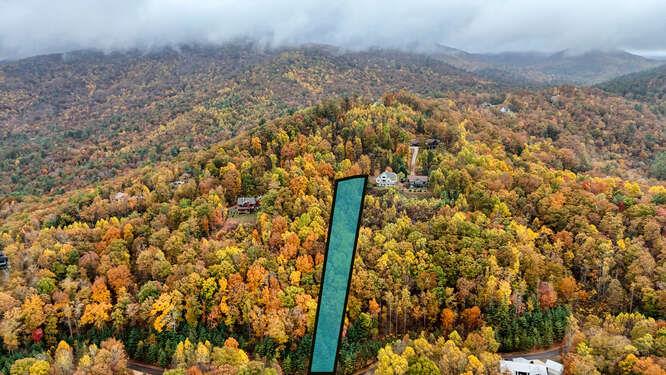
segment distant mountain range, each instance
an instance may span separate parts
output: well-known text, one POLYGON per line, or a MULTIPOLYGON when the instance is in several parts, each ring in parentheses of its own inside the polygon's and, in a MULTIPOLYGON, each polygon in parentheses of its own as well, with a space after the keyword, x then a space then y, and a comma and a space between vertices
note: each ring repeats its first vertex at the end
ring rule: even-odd
POLYGON ((581 52, 566 50, 553 53, 531 52, 506 52, 490 54, 482 54, 472 53, 446 46, 439 46, 433 54, 434 57, 454 66, 493 79, 500 77, 524 83, 548 85, 559 84, 571 84, 588 85, 600 83, 623 75, 648 69, 661 65, 663 61, 654 60, 623 51, 606 51, 596 50, 581 52))

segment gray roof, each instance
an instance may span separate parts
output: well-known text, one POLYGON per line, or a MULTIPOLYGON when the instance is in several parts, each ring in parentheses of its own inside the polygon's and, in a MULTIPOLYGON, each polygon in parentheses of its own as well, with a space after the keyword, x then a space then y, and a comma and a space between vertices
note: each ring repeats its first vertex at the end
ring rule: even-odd
POLYGON ((418 175, 411 175, 409 176, 408 177, 408 181, 413 182, 411 181, 417 182, 415 181, 427 182, 429 178, 428 176, 418 175))
POLYGON ((247 204, 253 205, 257 204, 257 199, 253 197, 240 197, 238 198, 237 199, 237 205, 241 206, 247 204))

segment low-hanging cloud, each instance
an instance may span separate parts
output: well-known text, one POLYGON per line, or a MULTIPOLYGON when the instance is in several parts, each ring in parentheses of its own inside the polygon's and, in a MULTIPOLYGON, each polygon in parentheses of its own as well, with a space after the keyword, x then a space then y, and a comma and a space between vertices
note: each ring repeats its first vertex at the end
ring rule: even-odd
POLYGON ((441 44, 478 52, 517 50, 603 49, 666 50, 666 0, 590 0, 586 1, 482 0, 343 0, 339 1, 323 0, 112 0, 0 0, 0 59, 10 59, 40 54, 90 48, 105 50, 119 50, 131 48, 149 48, 190 43, 221 43, 238 40, 252 40, 270 46, 296 45, 306 43, 329 44, 352 49, 375 47, 406 49, 425 49, 441 44))

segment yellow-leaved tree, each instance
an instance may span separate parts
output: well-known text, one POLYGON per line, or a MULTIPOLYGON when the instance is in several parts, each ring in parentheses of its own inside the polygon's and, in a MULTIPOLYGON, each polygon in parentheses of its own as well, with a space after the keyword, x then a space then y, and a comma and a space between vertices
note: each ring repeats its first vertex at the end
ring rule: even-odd
POLYGON ((162 331, 166 325, 170 329, 174 329, 178 323, 178 312, 180 312, 183 295, 178 291, 173 291, 170 293, 162 293, 159 297, 153 304, 149 316, 154 317, 153 326, 158 332, 162 332, 162 331))
POLYGON ((93 323, 98 328, 102 328, 110 318, 109 312, 112 306, 110 293, 106 285, 104 278, 98 276, 92 286, 92 303, 85 306, 84 313, 81 318, 81 324, 84 325, 93 323))

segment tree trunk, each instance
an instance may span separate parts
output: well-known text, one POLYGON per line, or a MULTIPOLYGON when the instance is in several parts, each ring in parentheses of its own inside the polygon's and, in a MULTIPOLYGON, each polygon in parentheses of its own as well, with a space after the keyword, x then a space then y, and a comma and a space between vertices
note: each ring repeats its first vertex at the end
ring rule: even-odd
POLYGON ((389 324, 388 331, 389 335, 391 335, 392 321, 392 311, 390 303, 388 306, 389 316, 389 324))
POLYGON ((379 305, 378 324, 378 335, 381 336, 382 315, 382 301, 380 297, 379 299, 379 305))

